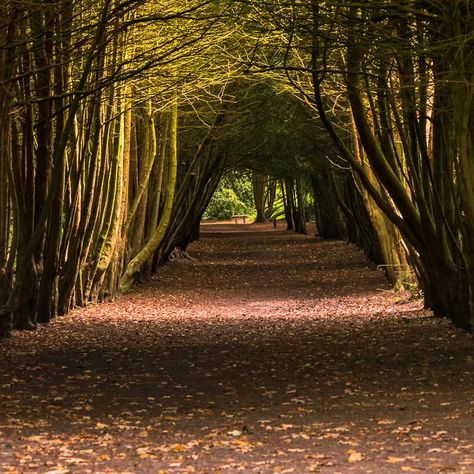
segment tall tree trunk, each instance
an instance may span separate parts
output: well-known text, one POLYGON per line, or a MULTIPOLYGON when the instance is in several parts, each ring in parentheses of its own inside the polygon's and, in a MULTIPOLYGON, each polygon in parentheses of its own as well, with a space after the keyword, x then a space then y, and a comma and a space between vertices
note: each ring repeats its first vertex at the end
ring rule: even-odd
POLYGON ((252 177, 253 193, 254 197, 254 201, 256 212, 256 216, 255 223, 266 223, 265 212, 265 191, 267 178, 266 176, 256 172, 253 172, 252 177))
POLYGON ((120 280, 120 291, 127 291, 132 285, 134 276, 145 262, 151 258, 153 254, 160 244, 167 229, 169 223, 174 200, 177 171, 177 139, 178 117, 178 104, 176 99, 172 104, 170 124, 170 147, 168 163, 168 179, 166 185, 166 196, 162 215, 158 226, 149 239, 141 251, 128 263, 120 280))

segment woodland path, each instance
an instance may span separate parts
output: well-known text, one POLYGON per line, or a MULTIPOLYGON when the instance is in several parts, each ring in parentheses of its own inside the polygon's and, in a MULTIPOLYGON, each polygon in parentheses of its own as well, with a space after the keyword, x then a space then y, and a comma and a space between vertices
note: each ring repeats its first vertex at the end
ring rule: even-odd
POLYGON ((88 473, 111 472, 148 473, 339 473, 458 472, 474 473, 474 338, 420 309, 419 302, 400 302, 400 296, 388 291, 381 273, 352 246, 341 242, 318 242, 310 236, 300 236, 267 226, 205 225, 203 239, 188 249, 198 261, 178 261, 165 266, 156 279, 111 302, 79 310, 34 333, 16 333, 12 339, 0 342, 0 473, 88 473))

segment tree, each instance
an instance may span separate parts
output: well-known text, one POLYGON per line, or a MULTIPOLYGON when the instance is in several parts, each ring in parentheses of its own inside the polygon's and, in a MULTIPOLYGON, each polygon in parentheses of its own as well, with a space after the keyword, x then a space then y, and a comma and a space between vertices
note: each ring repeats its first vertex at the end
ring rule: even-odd
POLYGON ((314 106, 343 158, 349 163, 370 197, 399 230, 423 288, 426 303, 438 316, 449 316, 455 324, 471 330, 474 325, 472 238, 473 234, 472 163, 472 119, 472 16, 468 14, 469 2, 402 1, 397 3, 375 0, 358 4, 347 4, 343 2, 311 0, 297 3, 275 2, 271 5, 266 2, 254 3, 254 18, 280 35, 272 63, 259 56, 269 69, 281 70, 307 101, 314 106), (356 136, 350 142, 342 130, 337 112, 341 106, 349 109, 348 119, 353 122, 356 136))
POLYGON ((213 195, 203 216, 203 219, 229 219, 234 215, 251 215, 254 211, 252 185, 248 172, 232 171, 223 175, 218 187, 213 195))
MULTIPOLYGON (((232 37, 232 28, 225 19, 225 6, 198 0, 179 5, 167 0, 157 2, 108 0, 92 1, 56 0, 52 3, 39 0, 27 3, 9 2, 2 8, 2 21, 0 25, 2 90, 0 94, 0 128, 2 160, 0 167, 0 333, 7 333, 13 328, 32 328, 77 305, 106 298, 129 286, 131 277, 145 269, 154 258, 160 242, 166 247, 170 217, 181 218, 173 209, 173 163, 178 160, 176 123, 169 112, 171 102, 192 103, 207 97, 228 81, 228 62, 220 64, 216 38, 232 37), (209 55, 214 55, 215 63, 211 66, 208 62, 209 55)), ((205 158, 198 152, 198 161, 205 158)))

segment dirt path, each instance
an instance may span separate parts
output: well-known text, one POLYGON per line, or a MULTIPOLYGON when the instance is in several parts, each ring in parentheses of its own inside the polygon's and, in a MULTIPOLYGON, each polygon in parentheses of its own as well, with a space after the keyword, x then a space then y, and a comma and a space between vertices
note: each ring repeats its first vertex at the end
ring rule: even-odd
POLYGON ((474 472, 474 338, 421 310, 418 303, 402 303, 388 291, 380 272, 351 246, 340 242, 322 242, 263 226, 207 226, 204 239, 189 249, 198 262, 180 261, 166 266, 156 280, 111 303, 81 309, 35 333, 20 333, 0 344, 0 472, 45 473, 88 473, 111 472, 150 473, 323 473, 474 472))

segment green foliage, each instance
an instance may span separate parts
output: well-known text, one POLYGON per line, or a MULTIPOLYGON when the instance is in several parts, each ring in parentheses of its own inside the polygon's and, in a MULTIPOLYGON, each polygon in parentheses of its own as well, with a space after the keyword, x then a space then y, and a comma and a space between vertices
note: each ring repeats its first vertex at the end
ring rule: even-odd
POLYGON ((254 210, 252 184, 249 175, 244 172, 232 172, 223 177, 204 214, 203 219, 212 219, 219 220, 228 219, 235 215, 249 215, 254 214, 254 210))
POLYGON ((254 205, 253 190, 251 178, 251 173, 247 171, 233 171, 223 176, 221 183, 223 187, 231 188, 248 209, 252 209, 254 205))

